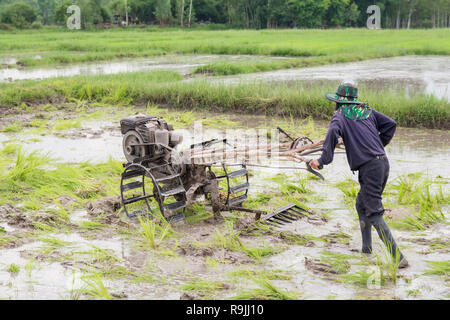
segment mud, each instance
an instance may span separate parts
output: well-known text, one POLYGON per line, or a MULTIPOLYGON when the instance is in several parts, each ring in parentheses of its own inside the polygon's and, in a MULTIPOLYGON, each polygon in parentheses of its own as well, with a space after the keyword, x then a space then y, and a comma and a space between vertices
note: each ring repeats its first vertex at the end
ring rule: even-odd
POLYGON ((8 204, 0 207, 0 216, 4 222, 11 226, 24 229, 36 229, 36 223, 43 223, 49 225, 66 225, 67 223, 64 219, 55 215, 45 212, 38 211, 36 212, 25 212, 18 208, 8 204))

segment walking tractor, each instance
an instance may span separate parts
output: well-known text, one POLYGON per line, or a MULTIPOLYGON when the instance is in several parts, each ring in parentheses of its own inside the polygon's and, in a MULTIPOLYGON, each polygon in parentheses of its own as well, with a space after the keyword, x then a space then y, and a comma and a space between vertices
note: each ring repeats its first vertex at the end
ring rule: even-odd
POLYGON ((304 169, 322 178, 323 177, 309 166, 309 161, 302 156, 320 152, 323 140, 315 142, 306 137, 293 138, 278 126, 278 130, 290 141, 280 143, 275 151, 271 144, 239 147, 230 145, 226 139, 215 139, 191 145, 187 150, 179 152, 175 149, 183 142, 183 136, 174 130, 173 126, 162 119, 152 116, 137 115, 120 120, 123 137, 123 152, 128 162, 123 165, 125 169, 121 177, 121 199, 124 210, 129 218, 147 214, 154 215, 158 210, 167 221, 172 222, 184 219, 185 208, 201 198, 209 200, 215 217, 221 217, 221 211, 237 210, 255 213, 255 219, 267 223, 278 225, 295 221, 308 211, 292 203, 271 213, 241 207, 247 199, 250 185, 248 167, 253 166, 265 167, 264 165, 252 163, 251 158, 257 157, 291 162, 291 166, 279 166, 279 168, 304 169), (306 167, 299 167, 298 163, 306 162, 306 167))

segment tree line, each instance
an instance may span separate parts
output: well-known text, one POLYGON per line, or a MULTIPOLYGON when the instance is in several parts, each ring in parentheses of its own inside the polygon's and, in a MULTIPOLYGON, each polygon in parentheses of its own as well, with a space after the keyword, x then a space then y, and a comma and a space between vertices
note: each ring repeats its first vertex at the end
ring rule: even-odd
POLYGON ((369 5, 377 4, 381 10, 381 28, 437 28, 450 27, 450 0, 382 0, 378 1, 368 0, 0 0, 0 23, 18 28, 37 27, 44 25, 64 25, 68 16, 66 8, 75 3, 81 8, 81 21, 84 28, 108 24, 128 25, 143 24, 155 24, 163 26, 174 26, 187 27, 200 24, 208 24, 212 27, 268 29, 273 28, 320 28, 365 27, 368 15, 366 11, 369 5))

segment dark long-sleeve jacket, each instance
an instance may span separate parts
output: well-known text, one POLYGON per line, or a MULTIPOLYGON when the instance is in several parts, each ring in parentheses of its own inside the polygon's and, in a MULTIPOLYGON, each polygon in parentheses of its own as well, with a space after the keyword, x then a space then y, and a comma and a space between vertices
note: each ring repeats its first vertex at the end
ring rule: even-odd
POLYGON ((351 170, 356 171, 360 166, 378 156, 385 154, 384 147, 390 142, 394 135, 397 123, 392 119, 372 108, 372 113, 366 120, 354 120, 347 118, 340 112, 335 112, 328 130, 323 147, 323 151, 321 156, 318 160, 321 165, 326 165, 332 162, 335 148, 338 142, 338 138, 342 137, 345 147, 348 162, 351 170))

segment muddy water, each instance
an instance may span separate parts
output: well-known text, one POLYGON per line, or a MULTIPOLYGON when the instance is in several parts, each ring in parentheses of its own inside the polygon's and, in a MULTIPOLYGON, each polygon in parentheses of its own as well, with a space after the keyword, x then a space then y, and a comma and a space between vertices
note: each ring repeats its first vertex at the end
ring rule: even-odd
MULTIPOLYGON (((128 59, 106 62, 101 62, 76 64, 65 66, 33 68, 8 68, 0 69, 0 82, 20 80, 35 80, 59 77, 67 77, 79 75, 88 75, 109 74, 126 73, 142 71, 169 70, 178 72, 184 75, 190 73, 197 67, 208 63, 224 61, 233 62, 246 61, 251 60, 256 58, 262 61, 275 60, 284 58, 276 57, 269 57, 263 56, 257 57, 245 55, 166 55, 164 56, 148 58, 128 59)), ((18 60, 13 57, 0 57, 0 64, 15 64, 18 60)))
POLYGON ((266 81, 279 83, 297 81, 305 81, 309 82, 320 81, 352 81, 372 88, 376 88, 382 90, 405 90, 407 95, 413 95, 418 92, 436 95, 434 96, 450 99, 450 57, 440 56, 406 56, 400 57, 378 59, 347 63, 326 65, 317 67, 281 70, 243 75, 221 77, 217 79, 218 82, 233 83, 239 83, 257 81, 266 81))
MULTIPOLYGON (((343 203, 341 193, 333 184, 347 178, 358 179, 348 168, 344 154, 335 155, 335 161, 322 171, 328 181, 310 183, 311 190, 324 197, 323 201, 311 204, 312 209, 319 213, 325 213, 330 217, 328 222, 315 224, 302 220, 283 227, 299 234, 307 233, 316 236, 323 236, 339 230, 352 236, 349 246, 337 243, 329 247, 319 243, 316 247, 291 246, 281 253, 265 259, 261 267, 269 269, 281 269, 293 273, 293 279, 288 281, 274 280, 275 284, 282 289, 304 292, 302 297, 312 299, 348 299, 358 297, 372 297, 410 299, 409 292, 419 290, 421 298, 438 299, 448 297, 450 291, 441 277, 421 275, 427 267, 425 260, 440 261, 449 260, 448 254, 435 252, 425 255, 419 253, 428 247, 412 242, 417 237, 429 239, 438 237, 444 240, 450 239, 450 234, 447 223, 437 224, 421 233, 392 230, 411 265, 409 269, 400 272, 402 276, 397 285, 374 290, 361 287, 337 283, 312 274, 305 266, 305 258, 312 259, 317 258, 326 250, 338 253, 355 254, 351 249, 358 250, 361 242, 359 229, 355 214, 343 203)), ((77 269, 50 262, 33 263, 28 260, 26 253, 40 248, 45 245, 40 240, 11 249, 0 250, 0 298, 11 299, 70 299, 74 289, 79 288, 81 275, 77 269), (21 272, 15 275, 5 270, 12 263, 21 266, 21 272), (25 267, 27 264, 31 265, 29 273, 25 267)), ((12 141, 24 144, 24 150, 46 152, 64 162, 105 162, 110 156, 117 160, 124 160, 121 147, 122 136, 116 123, 90 120, 83 123, 83 128, 66 132, 65 137, 21 135, 13 133, 0 133, 0 145, 12 141), (76 131, 89 130, 85 137, 80 138, 76 131), (102 134, 90 134, 98 131, 102 134)), ((449 143, 450 131, 426 130, 400 128, 387 150, 391 165, 391 180, 400 174, 423 171, 431 177, 450 178, 450 169, 447 163, 450 156, 449 143)), ((93 246, 110 250, 123 259, 136 259, 136 254, 133 250, 134 244, 126 243, 119 235, 106 239, 90 239, 77 234, 55 234, 49 235, 64 241, 70 241, 70 249, 89 250, 93 246)), ((116 280, 112 281, 106 280, 105 285, 114 293, 125 291, 129 299, 179 299, 181 294, 177 289, 147 284, 134 285, 127 282, 116 280)), ((205 268, 197 258, 186 261, 162 262, 157 267, 166 272, 168 277, 174 277, 171 272, 180 276, 173 283, 182 284, 181 275, 187 273, 202 277, 217 277, 205 268)), ((252 168, 250 197, 278 186, 266 179, 285 172, 291 178, 297 174, 291 170, 252 168)), ((202 137, 193 140, 188 137, 194 132, 191 128, 183 131, 185 139, 181 148, 187 148, 190 143, 220 137, 224 130, 207 128, 202 137)), ((81 223, 90 219, 85 210, 77 210, 70 215, 72 223, 81 223)), ((261 118, 247 119, 247 123, 259 123, 261 118)), ((375 234, 374 245, 381 245, 375 234)), ((448 186, 444 184, 444 192, 449 193, 448 186)), ((231 271, 233 266, 226 266, 224 270, 231 271)), ((15 231, 6 225, 8 232, 15 231)), ((448 207, 443 210, 448 216, 448 207)), ((317 126, 326 126, 325 122, 317 126)))

